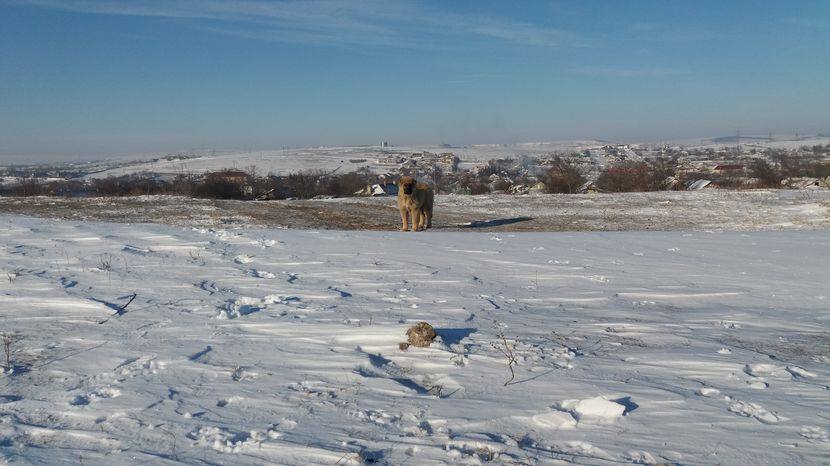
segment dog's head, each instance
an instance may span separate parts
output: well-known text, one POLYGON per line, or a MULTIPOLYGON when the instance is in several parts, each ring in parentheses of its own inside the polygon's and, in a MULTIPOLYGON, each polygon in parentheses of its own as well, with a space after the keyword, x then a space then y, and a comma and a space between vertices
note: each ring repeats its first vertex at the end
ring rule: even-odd
POLYGON ((410 176, 402 176, 399 180, 398 185, 399 189, 406 195, 411 195, 414 191, 416 183, 415 179, 410 176))

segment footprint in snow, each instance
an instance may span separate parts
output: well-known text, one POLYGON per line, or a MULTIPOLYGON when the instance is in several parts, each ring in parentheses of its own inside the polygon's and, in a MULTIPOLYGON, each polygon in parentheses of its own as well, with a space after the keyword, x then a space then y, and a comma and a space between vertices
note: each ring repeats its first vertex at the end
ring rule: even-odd
POLYGON ((115 398, 121 395, 121 391, 113 388, 102 388, 85 395, 77 395, 68 402, 72 406, 85 406, 90 404, 94 399, 102 399, 115 398))
POLYGON ((249 271, 249 275, 259 278, 271 279, 276 278, 276 275, 270 272, 257 270, 256 269, 252 269, 249 271))
POLYGON ((72 398, 68 403, 72 406, 85 406, 89 404, 90 403, 90 399, 88 396, 84 395, 76 395, 76 396, 72 398))
POLYGON ((744 372, 749 375, 755 377, 766 377, 775 376, 781 371, 781 367, 773 364, 759 363, 757 364, 746 364, 744 368, 744 372))
POLYGON ((728 411, 740 416, 751 417, 764 424, 775 424, 787 420, 787 419, 773 412, 768 411, 760 405, 756 403, 746 402, 737 400, 728 407, 728 411))
POLYGON ((213 294, 220 291, 215 282, 209 282, 206 280, 204 280, 199 283, 194 285, 212 295, 213 294))
POLYGON ((811 372, 799 367, 795 366, 786 366, 786 371, 790 373, 794 379, 803 378, 814 378, 817 376, 815 373, 811 372))
POLYGON ((556 411, 535 415, 530 418, 536 424, 544 428, 559 430, 566 429, 574 429, 577 425, 577 421, 569 412, 556 411))
MULTIPOLYGON (((74 280, 69 279, 66 277, 62 277, 60 280, 61 286, 62 286, 66 289, 74 288, 74 287, 78 285, 78 282, 74 280)), ((15 277, 9 277, 12 279, 15 277)), ((10 276, 12 275, 11 273, 10 276)))
POLYGON ((714 388, 704 387, 697 391, 697 394, 701 396, 708 397, 715 397, 721 394, 720 390, 714 388))
POLYGON ((238 264, 245 264, 249 263, 253 261, 253 257, 246 255, 239 255, 234 258, 234 262, 238 264))
POLYGON ((157 361, 155 356, 141 356, 143 357, 128 358, 112 370, 117 374, 123 376, 131 377, 153 375, 166 368, 166 363, 157 361))
POLYGON ((256 299, 256 303, 250 298, 239 298, 241 299, 231 301, 227 303, 221 308, 220 308, 216 318, 224 320, 229 319, 233 319, 249 315, 257 312, 263 309, 258 305, 260 301, 256 299))
POLYGON ((803 426, 800 431, 800 436, 809 440, 810 441, 817 441, 826 443, 830 442, 830 436, 826 430, 821 427, 817 426, 803 426))

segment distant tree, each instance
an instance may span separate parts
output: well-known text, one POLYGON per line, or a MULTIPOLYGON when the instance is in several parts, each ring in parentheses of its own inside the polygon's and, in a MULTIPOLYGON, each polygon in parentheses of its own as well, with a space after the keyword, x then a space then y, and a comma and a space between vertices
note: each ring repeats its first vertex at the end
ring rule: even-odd
POLYGON ((353 172, 341 175, 328 177, 325 181, 325 185, 320 190, 322 195, 323 194, 341 197, 354 195, 352 194, 363 189, 367 184, 370 181, 357 173, 353 172))
POLYGON ((120 179, 110 175, 109 177, 100 179, 94 179, 91 183, 96 194, 100 196, 118 196, 122 191, 123 187, 120 179))
POLYGON ((596 186, 604 191, 615 192, 626 192, 647 191, 651 180, 651 173, 648 165, 644 162, 633 162, 629 161, 616 164, 606 169, 601 173, 596 182, 596 186))
POLYGON ((12 186, 9 193, 10 195, 23 197, 34 196, 48 196, 53 194, 51 186, 46 183, 43 183, 36 178, 27 178, 12 186))
POLYGON ((469 172, 464 172, 461 176, 458 182, 458 186, 461 191, 462 192, 467 194, 476 195, 486 194, 490 192, 489 186, 480 179, 474 176, 469 172))
POLYGON ((201 197, 221 199, 248 199, 252 198, 251 178, 249 174, 242 171, 231 169, 228 169, 206 174, 202 182, 197 185, 196 194, 201 197))
POLYGON ((319 194, 319 182, 325 175, 322 171, 316 170, 304 171, 289 174, 285 181, 286 190, 288 197, 303 199, 309 199, 319 194))
POLYGON ((814 162, 805 167, 804 176, 814 177, 819 178, 824 178, 830 176, 830 163, 814 162))
POLYGON ((493 184, 493 189, 496 191, 507 191, 514 185, 510 180, 503 178, 498 178, 493 184))
POLYGON ((550 193, 575 193, 580 186, 584 184, 586 180, 583 169, 572 162, 563 159, 557 156, 554 160, 553 164, 540 179, 545 188, 545 192, 550 193))
POLYGON ((749 168, 750 176, 756 180, 756 186, 764 188, 780 188, 781 184, 785 177, 782 173, 770 164, 765 159, 756 159, 751 163, 749 168))
POLYGON ((600 189, 611 192, 637 192, 654 191, 666 189, 668 179, 676 174, 677 158, 671 158, 661 158, 648 161, 629 161, 616 164, 603 171, 598 178, 596 184, 600 189))
MULTIPOLYGON (((785 151, 776 151, 771 154, 772 159, 778 166, 778 170, 783 178, 803 176, 804 169, 802 159, 799 155, 785 151)), ((769 168, 772 169, 771 165, 769 168)))

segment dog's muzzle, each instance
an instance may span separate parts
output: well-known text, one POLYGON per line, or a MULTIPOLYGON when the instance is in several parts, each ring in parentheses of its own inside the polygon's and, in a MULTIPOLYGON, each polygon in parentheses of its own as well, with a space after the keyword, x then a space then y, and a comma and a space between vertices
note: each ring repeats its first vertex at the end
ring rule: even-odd
POLYGON ((414 185, 408 184, 410 185, 405 185, 403 188, 404 194, 409 195, 411 195, 412 194, 414 189, 414 185))

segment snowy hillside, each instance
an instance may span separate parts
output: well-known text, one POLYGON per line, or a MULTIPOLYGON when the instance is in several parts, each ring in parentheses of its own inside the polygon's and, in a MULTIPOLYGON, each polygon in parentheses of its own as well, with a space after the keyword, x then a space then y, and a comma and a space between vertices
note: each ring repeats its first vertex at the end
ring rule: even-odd
POLYGON ((0 461, 15 464, 413 464, 819 464, 830 460, 828 299, 830 232, 812 232, 427 233, 199 229, 140 224, 110 224, 36 219, 0 215, 0 314, 13 368, 0 376, 0 461), (407 328, 420 320, 432 323, 440 335, 430 348, 399 349, 407 328))

